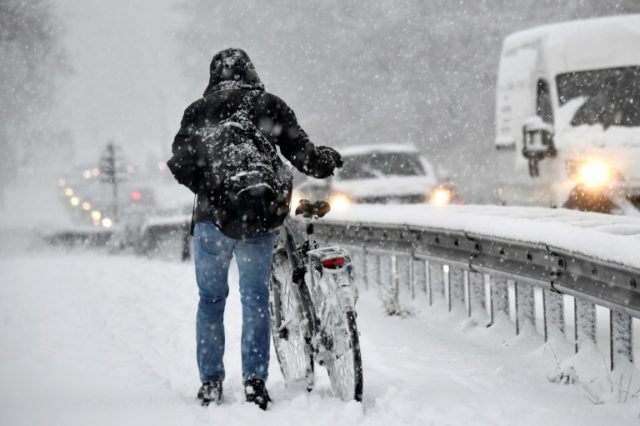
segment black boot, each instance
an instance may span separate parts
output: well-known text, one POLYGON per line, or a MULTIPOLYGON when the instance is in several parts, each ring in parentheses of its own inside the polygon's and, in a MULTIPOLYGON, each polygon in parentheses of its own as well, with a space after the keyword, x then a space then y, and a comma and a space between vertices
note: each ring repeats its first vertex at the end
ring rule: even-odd
POLYGON ((210 381, 203 383, 198 392, 197 397, 201 402, 201 406, 208 406, 212 401, 218 405, 222 404, 223 389, 221 380, 216 380, 214 381, 210 381))
POLYGON ((259 406, 262 410, 266 410, 268 404, 271 400, 267 391, 264 380, 253 378, 248 380, 244 382, 245 393, 247 402, 252 402, 259 406))

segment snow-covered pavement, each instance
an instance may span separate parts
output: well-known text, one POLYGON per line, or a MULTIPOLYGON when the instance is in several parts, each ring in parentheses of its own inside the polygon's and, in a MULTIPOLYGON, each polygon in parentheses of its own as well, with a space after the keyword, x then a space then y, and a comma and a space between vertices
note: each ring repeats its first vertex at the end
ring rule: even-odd
POLYGON ((363 404, 343 402, 331 396, 328 383, 322 371, 317 389, 309 394, 300 387, 285 388, 273 355, 269 385, 275 403, 267 414, 243 402, 239 353, 240 311, 235 269, 231 273, 232 289, 226 314, 227 337, 225 406, 201 408, 194 399, 198 384, 194 353, 194 322, 197 294, 191 265, 76 252, 33 254, 0 259, 0 425, 105 425, 122 424, 183 425, 200 424, 229 425, 258 424, 299 425, 400 424, 507 425, 574 424, 578 425, 639 424, 639 403, 593 405, 580 387, 552 385, 545 379, 554 366, 548 351, 543 353, 541 342, 530 338, 514 338, 506 325, 489 329, 468 324, 462 315, 448 314, 437 308, 424 309, 412 318, 385 317, 373 293, 364 293, 358 305, 365 373, 365 395, 363 404))

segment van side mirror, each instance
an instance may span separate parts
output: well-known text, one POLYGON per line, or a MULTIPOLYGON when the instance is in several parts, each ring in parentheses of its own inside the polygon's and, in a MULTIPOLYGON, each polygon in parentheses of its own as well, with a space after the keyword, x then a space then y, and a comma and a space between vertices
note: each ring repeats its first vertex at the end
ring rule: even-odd
POLYGON ((533 116, 526 120, 523 126, 523 144, 522 153, 524 157, 528 159, 529 169, 530 176, 535 177, 539 176, 539 169, 538 165, 540 161, 546 157, 554 157, 558 154, 554 145, 553 136, 553 126, 543 121, 541 117, 537 116, 533 116))

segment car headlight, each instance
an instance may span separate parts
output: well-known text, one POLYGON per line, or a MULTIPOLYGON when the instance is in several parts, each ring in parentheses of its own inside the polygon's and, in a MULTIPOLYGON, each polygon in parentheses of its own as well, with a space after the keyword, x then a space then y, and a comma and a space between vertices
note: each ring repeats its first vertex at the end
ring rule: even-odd
POLYGON ((291 201, 290 206, 291 211, 295 211, 295 210, 299 204, 302 199, 306 198, 305 195, 299 192, 294 190, 292 193, 291 201))
POLYGON ((347 194, 341 193, 333 193, 329 198, 329 202, 331 209, 336 211, 340 211, 345 209, 351 205, 353 201, 347 194))
POLYGON ((588 189, 598 189, 603 187, 610 183, 614 179, 615 171, 611 165, 599 159, 593 159, 575 164, 571 164, 570 170, 570 174, 573 179, 588 189))
POLYGON ((609 182, 611 175, 611 171, 610 167, 602 162, 596 160, 594 161, 590 161, 582 165, 579 170, 579 180, 587 187, 594 188, 603 186, 609 182))
POLYGON ((453 195, 452 191, 448 188, 442 187, 438 187, 432 191, 429 197, 429 203, 436 206, 442 206, 449 205, 453 199, 453 195))

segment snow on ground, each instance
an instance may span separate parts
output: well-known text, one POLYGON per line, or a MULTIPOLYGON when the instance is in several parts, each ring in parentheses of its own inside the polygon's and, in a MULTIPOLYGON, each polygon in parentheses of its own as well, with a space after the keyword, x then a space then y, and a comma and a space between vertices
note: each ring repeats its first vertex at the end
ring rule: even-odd
POLYGON ((236 269, 231 272, 231 291, 226 314, 227 339, 225 405, 203 408, 196 403, 197 380, 194 329, 197 294, 192 265, 75 251, 54 253, 41 250, 27 254, 4 255, 0 260, 0 423, 4 425, 179 425, 243 425, 247 424, 280 425, 468 425, 517 425, 563 424, 570 425, 639 424, 640 402, 593 405, 580 387, 549 384, 547 375, 554 363, 540 341, 530 336, 514 338, 507 323, 493 328, 476 327, 464 319, 464 314, 448 314, 439 307, 423 309, 414 318, 385 317, 373 292, 363 292, 358 306, 364 364, 365 388, 364 404, 346 403, 332 397, 323 370, 317 388, 311 394, 298 387, 285 387, 273 354, 269 385, 275 405, 266 413, 243 401, 239 356, 240 314, 236 269))

